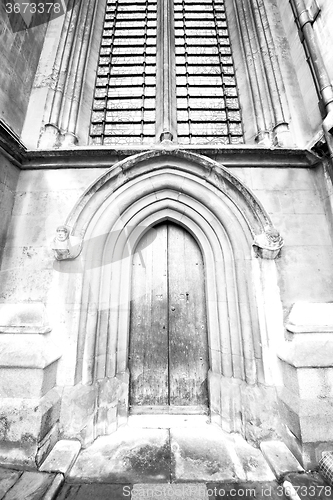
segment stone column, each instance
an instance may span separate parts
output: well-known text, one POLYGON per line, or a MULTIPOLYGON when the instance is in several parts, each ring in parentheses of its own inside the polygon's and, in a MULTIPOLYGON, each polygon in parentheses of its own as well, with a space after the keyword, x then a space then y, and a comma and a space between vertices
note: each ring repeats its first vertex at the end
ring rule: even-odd
POLYGON ((176 141, 177 130, 176 119, 176 80, 175 57, 175 46, 174 23, 173 0, 167 0, 163 2, 158 2, 157 59, 157 84, 156 107, 156 127, 157 141, 176 141))
POLYGON ((78 20, 79 2, 74 4, 75 0, 71 0, 68 6, 63 25, 51 79, 55 82, 54 87, 49 90, 47 97, 46 107, 44 117, 44 127, 38 144, 39 148, 51 148, 59 145, 60 136, 59 121, 65 84, 69 68, 72 45, 76 34, 78 20))
POLYGON ((289 117, 289 112, 285 88, 271 30, 268 19, 265 5, 263 0, 250 0, 256 32, 257 33, 265 76, 267 81, 268 89, 274 118, 273 125, 273 141, 276 145, 285 147, 293 145, 291 136, 288 125, 289 117))
POLYGON ((76 134, 76 129, 82 90, 84 81, 85 66, 88 53, 96 3, 96 0, 87 0, 83 5, 79 23, 79 27, 73 50, 73 56, 70 74, 68 75, 66 92, 64 99, 61 122, 61 128, 63 135, 62 146, 74 146, 78 141, 76 134))
POLYGON ((85 67, 90 45, 90 39, 97 0, 89 0, 85 2, 76 2, 72 1, 68 7, 63 26, 55 62, 52 78, 56 83, 54 89, 50 89, 47 98, 46 110, 44 117, 44 127, 38 144, 39 148, 50 148, 62 146, 74 146, 77 142, 76 127, 83 84, 85 67))
POLYGON ((240 32, 244 53, 244 57, 247 67, 255 115, 257 130, 256 141, 260 144, 268 145, 291 146, 292 142, 288 126, 289 114, 284 85, 271 30, 269 24, 265 6, 262 0, 241 0, 234 2, 234 6, 240 28, 240 32))

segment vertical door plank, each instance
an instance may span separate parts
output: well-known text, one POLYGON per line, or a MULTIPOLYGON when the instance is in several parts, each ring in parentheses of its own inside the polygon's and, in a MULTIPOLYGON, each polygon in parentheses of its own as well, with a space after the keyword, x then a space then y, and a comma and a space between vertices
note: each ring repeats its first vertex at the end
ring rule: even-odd
POLYGON ((129 365, 131 381, 130 386, 130 405, 163 405, 168 404, 168 355, 167 294, 167 233, 166 224, 155 227, 146 233, 139 243, 133 257, 132 290, 130 332, 129 365))
POLYGON ((192 236, 180 226, 169 224, 168 229, 168 274, 169 296, 169 339, 170 405, 186 406, 191 405, 207 405, 208 400, 207 389, 208 355, 207 327, 204 282, 204 272, 203 261, 200 249, 192 236))

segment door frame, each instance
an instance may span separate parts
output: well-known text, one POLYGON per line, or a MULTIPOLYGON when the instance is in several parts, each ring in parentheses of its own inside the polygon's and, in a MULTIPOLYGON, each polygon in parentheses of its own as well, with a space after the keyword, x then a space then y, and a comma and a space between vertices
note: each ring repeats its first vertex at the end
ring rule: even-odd
MULTIPOLYGON (((233 372, 243 380, 245 376, 245 369, 242 359, 235 359, 234 367, 230 352, 222 352, 221 343, 223 337, 219 330, 219 321, 224 317, 226 330, 230 329, 232 325, 227 319, 229 313, 236 329, 233 341, 235 351, 242 352, 241 323, 239 316, 240 308, 250 308, 248 303, 239 304, 237 298, 237 282, 243 291, 242 295, 246 293, 243 273, 245 268, 235 272, 235 264, 231 249, 231 242, 222 227, 214 227, 208 223, 204 213, 195 214, 201 221, 193 220, 190 208, 186 214, 179 210, 179 203, 168 200, 165 208, 165 200, 159 200, 146 218, 141 212, 134 217, 136 224, 134 229, 128 235, 130 246, 134 248, 145 232, 159 222, 170 220, 184 227, 194 238, 199 246, 203 257, 205 269, 205 289, 207 320, 208 354, 209 369, 208 374, 208 390, 209 412, 211 418, 221 412, 221 387, 223 376, 231 377, 233 372), (229 290, 219 287, 221 280, 229 284, 229 290), (225 360, 224 371, 221 365, 221 356, 225 360), (221 251, 224 246, 225 250, 223 256, 221 251)), ((124 259, 121 263, 119 296, 124 307, 119 307, 118 323, 117 352, 117 374, 119 378, 126 372, 127 388, 127 397, 124 403, 127 408, 127 415, 129 408, 129 369, 128 364, 130 296, 130 289, 132 265, 124 259)), ((239 249, 235 246, 234 252, 239 255, 239 249)), ((224 338, 228 337, 228 332, 224 332, 224 338)), ((221 424, 219 414, 217 418, 221 424)), ((251 316, 249 310, 247 316, 251 316)))
MULTIPOLYGON (((201 346, 204 350, 205 364, 206 362, 205 370, 200 372, 205 378, 205 404, 201 403, 189 405, 169 404, 157 405, 153 403, 146 405, 131 404, 131 396, 132 392, 131 377, 132 376, 130 366, 128 367, 130 385, 129 392, 130 414, 154 414, 158 413, 169 414, 207 414, 209 406, 208 381, 209 363, 208 335, 207 318, 206 287, 206 275, 203 255, 197 240, 183 225, 177 224, 173 221, 169 219, 165 219, 150 227, 137 241, 136 245, 132 252, 132 261, 137 253, 137 249, 145 235, 161 224, 165 225, 167 233, 164 244, 167 248, 158 248, 153 251, 160 250, 165 251, 166 287, 165 291, 167 303, 166 306, 166 320, 168 323, 168 329, 170 329, 170 322, 169 324, 171 302, 170 301, 170 282, 169 261, 173 248, 169 246, 170 239, 169 234, 169 227, 175 226, 187 234, 188 241, 195 247, 196 257, 192 257, 193 265, 197 258, 201 260, 202 268, 198 275, 200 287, 204 302, 202 306, 203 308, 200 324, 204 324, 204 334, 201 338, 202 343, 201 346)), ((130 306, 130 325, 128 349, 132 357, 134 353, 131 350, 131 341, 133 333, 131 329, 132 302, 133 286, 133 271, 131 275, 130 306)), ((167 349, 166 360, 168 367, 168 394, 170 389, 170 336, 168 332, 167 341, 167 349)), ((144 265, 143 256, 139 255, 142 264, 144 265)), ((133 364, 128 361, 128 365, 133 364)), ((154 278, 151 283, 154 284, 154 278)), ((134 265, 131 269, 134 270, 134 265)), ((143 360, 141 361, 143 367, 143 360)))

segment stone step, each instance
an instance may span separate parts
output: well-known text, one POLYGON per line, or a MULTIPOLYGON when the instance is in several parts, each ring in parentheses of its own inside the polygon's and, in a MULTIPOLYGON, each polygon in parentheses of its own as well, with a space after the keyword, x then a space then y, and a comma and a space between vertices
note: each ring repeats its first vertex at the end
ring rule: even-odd
POLYGON ((81 443, 77 440, 59 440, 55 445, 44 461, 40 466, 39 470, 43 472, 59 472, 64 474, 68 473, 77 458, 81 448, 81 443))
POLYGON ((100 437, 89 447, 81 451, 74 465, 67 476, 67 482, 129 483, 131 484, 153 482, 170 483, 179 481, 186 482, 243 482, 254 481, 269 482, 275 480, 275 476, 266 461, 261 451, 248 443, 239 435, 225 433, 219 426, 205 424, 205 426, 184 428, 178 427, 167 429, 149 429, 124 426, 112 435, 100 437))
POLYGON ((208 415, 141 415, 130 415, 128 419, 128 424, 130 427, 145 428, 151 428, 149 429, 157 428, 161 429, 165 428, 182 427, 191 427, 206 426, 208 422, 208 415))
POLYGON ((261 443, 260 448, 264 456, 271 468, 275 475, 277 479, 283 478, 287 473, 296 472, 304 472, 304 469, 289 449, 283 442, 279 441, 272 440, 270 441, 266 441, 261 443))

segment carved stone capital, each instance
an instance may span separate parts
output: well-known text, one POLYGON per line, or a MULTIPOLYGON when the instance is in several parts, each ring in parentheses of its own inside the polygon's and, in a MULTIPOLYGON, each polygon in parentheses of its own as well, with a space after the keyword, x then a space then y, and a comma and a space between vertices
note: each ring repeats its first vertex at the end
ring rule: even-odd
POLYGON ((73 239, 70 235, 69 229, 65 226, 59 226, 56 230, 56 235, 52 243, 52 248, 55 257, 58 261, 75 259, 80 254, 82 247, 82 241, 77 238, 76 237, 74 242, 73 239))
POLYGON ((282 238, 277 230, 274 226, 269 225, 264 227, 264 231, 260 234, 255 236, 253 243, 253 248, 256 256, 265 259, 272 260, 278 257, 282 248, 284 244, 283 238, 282 238))

